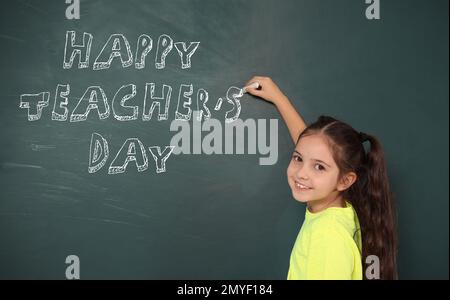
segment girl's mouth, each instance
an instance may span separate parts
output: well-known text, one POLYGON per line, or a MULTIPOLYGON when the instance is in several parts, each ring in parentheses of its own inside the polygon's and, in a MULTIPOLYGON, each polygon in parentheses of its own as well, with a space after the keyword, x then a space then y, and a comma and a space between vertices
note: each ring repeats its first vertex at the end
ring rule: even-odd
POLYGON ((297 181, 295 181, 295 186, 297 190, 302 191, 307 191, 313 189, 309 187, 302 184, 297 181))

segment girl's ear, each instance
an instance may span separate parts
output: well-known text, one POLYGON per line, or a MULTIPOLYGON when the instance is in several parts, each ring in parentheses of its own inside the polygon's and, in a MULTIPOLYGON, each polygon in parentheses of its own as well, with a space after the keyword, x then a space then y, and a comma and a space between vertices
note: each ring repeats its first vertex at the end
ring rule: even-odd
POLYGON ((338 191, 343 191, 347 189, 356 181, 357 177, 356 173, 352 172, 349 172, 342 177, 339 182, 337 188, 338 191))

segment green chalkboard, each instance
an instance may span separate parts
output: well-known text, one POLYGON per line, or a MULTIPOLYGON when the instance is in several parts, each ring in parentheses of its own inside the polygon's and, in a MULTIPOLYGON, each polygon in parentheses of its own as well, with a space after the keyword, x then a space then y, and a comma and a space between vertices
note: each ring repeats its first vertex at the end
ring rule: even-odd
POLYGON ((396 196, 399 221, 399 277, 405 279, 448 278, 449 120, 448 65, 448 0, 416 0, 380 1, 380 19, 367 19, 365 0, 275 1, 264 0, 80 1, 79 19, 63 0, 2 2, 0 25, 0 140, 0 279, 66 279, 67 256, 76 255, 80 260, 80 279, 285 279, 287 274, 290 252, 304 216, 305 207, 293 199, 285 177, 293 146, 287 129, 273 104, 239 92, 240 88, 254 75, 271 76, 309 124, 322 114, 334 116, 378 137, 384 145, 391 184, 396 196), (243 151, 220 152, 225 145, 210 153, 194 150, 205 141, 192 130, 207 119, 208 110, 224 140, 230 135, 224 131, 233 119, 254 121, 255 131, 248 129, 243 151), (181 123, 192 128, 191 153, 175 153, 171 141, 178 132, 171 127, 181 123), (272 145, 270 156, 259 143, 255 153, 248 150, 253 138, 272 145))

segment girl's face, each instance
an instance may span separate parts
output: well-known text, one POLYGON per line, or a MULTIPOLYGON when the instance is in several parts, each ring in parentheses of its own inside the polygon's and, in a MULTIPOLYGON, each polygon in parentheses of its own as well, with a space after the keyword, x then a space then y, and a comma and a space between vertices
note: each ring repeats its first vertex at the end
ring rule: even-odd
POLYGON ((295 149, 290 163, 287 170, 287 174, 288 182, 291 188, 293 196, 297 201, 304 202, 317 201, 322 200, 326 201, 333 197, 337 197, 341 188, 338 183, 339 170, 334 160, 330 149, 324 137, 321 135, 312 134, 301 138, 295 149))

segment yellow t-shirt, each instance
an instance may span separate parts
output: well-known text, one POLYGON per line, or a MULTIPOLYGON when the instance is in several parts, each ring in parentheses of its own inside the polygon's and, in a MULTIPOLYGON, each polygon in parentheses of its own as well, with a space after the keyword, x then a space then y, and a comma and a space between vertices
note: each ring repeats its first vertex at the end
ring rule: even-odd
POLYGON ((346 207, 342 208, 338 207, 331 207, 317 213, 311 213, 307 207, 304 222, 301 228, 291 253, 289 270, 287 279, 291 280, 300 279, 362 279, 361 244, 361 234, 360 227, 357 215, 354 209, 350 203, 346 201, 346 207))

